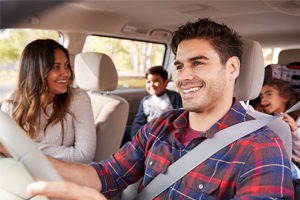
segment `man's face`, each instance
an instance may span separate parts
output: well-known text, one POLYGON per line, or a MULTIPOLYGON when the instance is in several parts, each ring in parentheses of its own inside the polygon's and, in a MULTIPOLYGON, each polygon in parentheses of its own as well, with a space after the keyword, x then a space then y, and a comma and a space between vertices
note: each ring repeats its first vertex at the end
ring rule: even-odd
POLYGON ((227 66, 222 64, 219 55, 207 40, 203 39, 189 39, 181 42, 178 46, 175 64, 176 72, 176 84, 183 101, 183 106, 186 110, 199 113, 208 112, 217 105, 220 106, 226 95, 227 98, 230 91, 228 86, 230 79, 227 66))

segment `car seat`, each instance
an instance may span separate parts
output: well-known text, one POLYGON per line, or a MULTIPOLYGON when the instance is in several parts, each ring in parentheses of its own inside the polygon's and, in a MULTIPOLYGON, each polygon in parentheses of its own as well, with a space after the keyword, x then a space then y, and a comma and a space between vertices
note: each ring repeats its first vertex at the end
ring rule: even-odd
MULTIPOLYGON (((247 101, 252 100, 258 97, 260 93, 265 76, 264 59, 261 45, 257 42, 252 40, 248 40, 244 39, 243 42, 243 53, 241 61, 240 73, 236 81, 235 85, 234 96, 238 98, 239 100, 243 101, 247 101)), ((292 141, 291 132, 289 126, 285 122, 280 119, 276 119, 269 124, 268 125, 272 130, 280 136, 284 143, 288 155, 291 159, 292 151, 292 141)), ((249 114, 256 118, 260 118, 266 116, 266 114, 256 111, 251 110, 247 110, 249 114)))
POLYGON ((104 54, 95 52, 83 52, 85 53, 80 53, 75 56, 74 67, 75 80, 78 86, 82 89, 86 90, 90 96, 94 118, 96 127, 97 141, 96 153, 95 156, 94 161, 99 161, 107 158, 119 149, 124 134, 129 112, 129 104, 124 98, 109 93, 118 87, 118 75, 114 64, 110 57, 104 54))
POLYGON ((300 94, 300 49, 286 49, 279 52, 278 60, 278 64, 281 65, 286 66, 286 67, 288 70, 288 81, 290 81, 293 86, 298 94, 300 94))
POLYGON ((278 64, 287 65, 290 63, 295 62, 299 62, 300 60, 300 49, 284 49, 286 50, 281 50, 279 53, 278 60, 278 64))

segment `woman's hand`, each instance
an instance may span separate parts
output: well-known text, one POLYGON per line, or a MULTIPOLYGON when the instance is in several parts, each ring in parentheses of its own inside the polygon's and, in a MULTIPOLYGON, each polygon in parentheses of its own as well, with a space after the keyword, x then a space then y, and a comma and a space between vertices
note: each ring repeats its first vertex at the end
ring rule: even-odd
POLYGON ((30 184, 27 188, 27 193, 32 196, 41 195, 54 198, 60 198, 66 200, 107 200, 106 197, 96 190, 92 188, 77 185, 77 184, 70 182, 64 181, 52 182, 48 182, 41 181, 30 184))
POLYGON ((293 132, 297 130, 298 129, 298 125, 294 119, 289 115, 287 114, 283 114, 283 115, 282 119, 290 126, 291 132, 293 132))

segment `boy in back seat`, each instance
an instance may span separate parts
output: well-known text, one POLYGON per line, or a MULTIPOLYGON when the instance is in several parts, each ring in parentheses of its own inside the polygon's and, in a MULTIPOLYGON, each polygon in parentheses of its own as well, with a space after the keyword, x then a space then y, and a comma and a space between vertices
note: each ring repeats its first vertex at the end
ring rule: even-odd
POLYGON ((146 96, 141 100, 138 111, 134 120, 132 124, 131 133, 131 138, 135 136, 138 130, 150 121, 158 117, 163 113, 170 110, 180 108, 182 107, 182 101, 180 96, 177 92, 166 89, 169 82, 168 76, 168 72, 161 66, 155 66, 150 68, 146 72, 146 88, 149 95, 146 96))

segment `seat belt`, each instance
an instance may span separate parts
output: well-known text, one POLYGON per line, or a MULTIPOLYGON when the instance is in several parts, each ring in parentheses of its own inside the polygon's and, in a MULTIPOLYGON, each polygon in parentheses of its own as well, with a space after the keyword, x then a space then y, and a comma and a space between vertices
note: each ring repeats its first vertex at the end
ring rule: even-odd
MULTIPOLYGON (((194 168, 214 154, 221 149, 235 141, 253 132, 266 125, 273 120, 282 116, 284 114, 279 114, 281 115, 272 116, 246 121, 239 123, 222 130, 215 134, 214 138, 209 138, 205 140, 195 147, 190 151, 182 157, 177 160, 172 164, 168 168, 165 174, 161 173, 156 177, 139 193, 135 199, 136 200, 154 199, 158 195, 164 191, 174 183, 194 168), (226 137, 223 137, 225 133, 226 137)), ((289 113, 300 109, 300 101, 293 106, 284 113, 289 113)))

